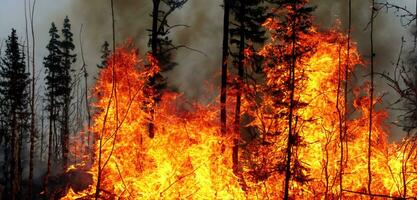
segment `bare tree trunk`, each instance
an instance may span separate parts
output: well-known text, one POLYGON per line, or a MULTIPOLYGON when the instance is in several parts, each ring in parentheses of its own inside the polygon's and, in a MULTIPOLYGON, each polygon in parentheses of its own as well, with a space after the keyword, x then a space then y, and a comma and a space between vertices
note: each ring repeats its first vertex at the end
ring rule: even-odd
MULTIPOLYGON (((57 131, 56 121, 57 119, 55 118, 54 117, 53 126, 53 130, 54 128, 53 134, 54 138, 53 136, 54 150, 53 148, 54 156, 54 163, 57 163, 59 159, 59 154, 60 150, 59 148, 59 144, 58 135, 59 137, 61 133, 57 131)), ((58 114, 59 116, 59 111, 54 111, 56 115, 57 118, 59 117, 58 114)))
POLYGON ((338 56, 339 60, 338 71, 338 83, 337 90, 336 109, 338 114, 339 126, 339 138, 341 151, 340 155, 339 176, 339 181, 340 199, 342 199, 343 185, 342 187, 343 173, 343 120, 342 113, 340 107, 340 102, 341 84, 342 80, 341 75, 341 46, 338 51, 339 55, 338 56))
POLYGON ((41 137, 40 141, 41 139, 40 144, 40 161, 43 161, 43 157, 44 143, 44 108, 42 107, 41 123, 41 137))
POLYGON ((371 161, 372 151, 371 147, 372 137, 372 126, 373 118, 372 120, 373 114, 373 102, 374 82, 374 55, 373 34, 373 30, 375 11, 375 2, 376 1, 372 0, 371 13, 370 30, 371 60, 371 66, 370 73, 371 77, 370 90, 369 120, 369 124, 368 145, 368 192, 372 199, 372 195, 371 186, 372 182, 371 161))
POLYGON ((18 199, 18 195, 20 192, 20 182, 21 178, 20 175, 19 162, 20 158, 19 143, 19 135, 17 125, 17 119, 16 113, 12 113, 11 128, 11 158, 10 168, 11 170, 11 186, 12 184, 11 193, 11 200, 13 200, 18 199))
POLYGON ((413 47, 414 47, 413 51, 415 51, 417 46, 417 0, 416 0, 415 4, 416 8, 415 6, 416 11, 415 18, 415 24, 416 22, 415 27, 414 39, 414 43, 413 47))
MULTIPOLYGON (((51 93, 50 97, 49 114, 49 129, 48 148, 47 168, 46 176, 45 174, 44 181, 44 191, 46 196, 48 196, 48 188, 49 176, 51 175, 51 171, 52 157, 53 138, 55 134, 54 123, 55 116, 54 101, 54 89, 53 87, 51 93)), ((54 74, 51 75, 54 76, 54 74)))
MULTIPOLYGON (((110 0, 112 17, 112 27, 113 41, 112 67, 112 74, 113 78, 112 85, 112 90, 110 99, 108 103, 105 116, 103 125, 102 134, 104 133, 107 118, 109 109, 111 105, 113 95, 114 93, 114 96, 118 95, 116 93, 115 66, 115 30, 114 9, 114 4, 113 0, 110 0)), ((103 135, 101 135, 99 144, 99 148, 98 169, 98 174, 96 187, 95 196, 95 200, 98 200, 100 196, 102 171, 104 167, 105 166, 101 167, 102 153, 102 140, 103 135)), ((115 101, 116 107, 116 119, 117 124, 116 128, 119 125, 118 118, 117 97, 115 97, 115 101)))
POLYGON ((220 111, 221 133, 224 137, 225 136, 227 131, 226 122, 227 121, 226 110, 227 77, 228 58, 229 54, 228 50, 229 50, 229 27, 230 5, 230 0, 224 0, 224 16, 223 35, 223 39, 222 60, 221 85, 220 104, 221 109, 220 111))
POLYGON ((30 22, 31 26, 32 46, 32 73, 31 94, 31 114, 30 135, 30 153, 29 174, 29 198, 32 198, 33 192, 33 177, 34 163, 35 143, 36 131, 35 122, 36 118, 35 111, 35 97, 36 80, 35 69, 35 43, 34 22, 34 14, 35 10, 36 0, 33 1, 31 12, 31 18, 30 22))
MULTIPOLYGON (((158 52, 158 16, 159 12, 160 0, 153 0, 152 22, 152 27, 151 46, 152 56, 157 56, 158 52)), ((155 132, 154 115, 155 111, 153 107, 151 107, 149 112, 150 116, 150 121, 148 124, 148 134, 150 138, 154 138, 155 134, 155 132)), ((156 81, 156 77, 152 77, 149 79, 149 83, 152 87, 154 85, 156 81)))
POLYGON ((242 86, 244 75, 244 61, 245 39, 245 7, 245 3, 242 1, 240 4, 240 31, 239 29, 240 35, 239 53, 238 70, 238 77, 237 90, 236 101, 235 118, 234 125, 235 133, 236 135, 234 140, 233 155, 233 169, 236 175, 238 174, 239 154, 238 155, 239 145, 240 132, 241 104, 242 86))
POLYGON ((345 70, 344 85, 344 107, 343 122, 343 126, 341 125, 341 121, 339 126, 340 132, 339 140, 340 140, 340 163, 339 181, 340 199, 342 200, 343 196, 343 184, 344 162, 344 141, 347 134, 347 128, 348 104, 348 100, 347 102, 348 96, 348 74, 350 66, 350 49, 351 31, 351 27, 352 5, 351 0, 348 0, 348 23, 347 44, 347 54, 345 70))
MULTIPOLYGON (((87 72, 85 60, 83 51, 82 34, 83 29, 83 25, 81 25, 80 34, 80 45, 82 61, 83 61, 82 69, 84 76, 84 85, 85 91, 84 95, 85 99, 85 103, 87 114, 87 126, 88 124, 87 131, 87 143, 88 151, 90 154, 90 142, 91 134, 90 130, 91 124, 91 114, 88 97, 88 72, 87 72)), ((91 157, 92 159, 92 156, 91 157)))
POLYGON ((69 97, 66 96, 65 99, 66 99, 65 102, 66 102, 63 108, 63 125, 60 137, 61 137, 61 146, 62 166, 62 170, 65 171, 66 170, 68 166, 69 146, 69 137, 70 133, 69 128, 69 115, 70 117, 69 110, 69 106, 70 102, 69 97))
MULTIPOLYGON (((295 101, 294 103, 295 87, 295 79, 296 57, 296 24, 295 19, 292 19, 292 62, 290 68, 290 104, 289 108, 288 131, 287 145, 286 154, 287 152, 286 161, 285 181, 284 190, 284 199, 287 200, 289 199, 289 186, 291 178, 291 165, 292 149, 294 137, 293 134, 293 127, 292 122, 293 124, 294 107, 295 101)), ((296 10, 296 3, 294 0, 292 7, 293 10, 296 10)))
MULTIPOLYGON (((24 7, 25 21, 25 25, 26 41, 27 45, 26 46, 26 52, 27 58, 26 56, 27 62, 27 69, 29 73, 30 70, 30 55, 29 57, 30 53, 29 50, 30 46, 29 37, 28 18, 27 13, 27 0, 24 0, 24 7)), ((30 16, 30 13, 29 14, 30 16)))
MULTIPOLYGON (((88 124, 87 131, 87 146, 89 150, 90 148, 91 132, 90 133, 91 123, 91 113, 88 98, 88 74, 86 69, 84 66, 84 78, 85 96, 85 102, 87 114, 87 126, 88 124)), ((89 151, 90 153, 90 150, 89 151)))
MULTIPOLYGON (((26 42, 26 46, 27 64, 28 72, 30 72, 30 54, 29 50, 30 46, 29 37, 28 20, 27 13, 27 0, 24 0, 24 4, 25 22, 26 42)), ((28 196, 30 200, 32 197, 32 191, 33 183, 32 185, 33 173, 33 167, 32 169, 33 160, 32 162, 33 157, 30 151, 29 173, 29 191, 28 196)), ((31 133, 32 135, 32 132, 31 133)), ((32 144, 31 145, 32 147, 32 144)))

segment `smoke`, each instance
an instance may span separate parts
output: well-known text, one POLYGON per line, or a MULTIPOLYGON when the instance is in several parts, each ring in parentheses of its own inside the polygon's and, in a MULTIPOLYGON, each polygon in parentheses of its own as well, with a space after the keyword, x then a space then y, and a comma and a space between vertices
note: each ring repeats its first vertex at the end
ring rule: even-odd
MULTIPOLYGON (((189 27, 181 26, 172 30, 171 37, 175 45, 184 45, 190 48, 198 50, 202 53, 185 48, 181 48, 175 52, 175 61, 180 64, 166 74, 170 86, 176 88, 190 97, 198 97, 201 92, 202 87, 208 79, 214 79, 213 75, 217 70, 220 61, 221 51, 222 18, 221 1, 210 1, 210 4, 203 0, 190 0, 180 9, 173 12, 168 20, 169 25, 181 24, 189 27)), ((90 64, 89 73, 95 75, 96 71, 94 63, 98 63, 100 55, 99 52, 101 44, 106 40, 110 42, 112 37, 111 28, 111 11, 109 1, 95 0, 83 1, 85 0, 74 0, 71 6, 73 14, 71 16, 72 20, 84 25, 83 41, 85 41, 86 56, 89 60, 90 64)), ((114 1, 115 5, 116 33, 116 43, 122 43, 129 38, 133 39, 137 44, 143 56, 149 49, 147 45, 149 37, 149 33, 147 30, 151 28, 151 23, 152 1, 122 0, 124 1, 114 1)))
MULTIPOLYGON (((392 75, 394 70, 394 66, 401 48, 401 36, 408 42, 404 49, 407 53, 411 48, 413 38, 409 31, 410 27, 403 27, 400 22, 400 18, 396 16, 395 10, 380 9, 377 17, 374 22, 374 50, 375 54, 374 61, 374 71, 381 73, 385 72, 392 75)), ((358 88, 363 82, 369 80, 369 70, 368 66, 370 58, 370 30, 369 23, 371 18, 370 13, 371 2, 367 1, 352 1, 352 38, 358 45, 359 51, 364 58, 366 65, 355 73, 356 75, 352 82, 358 88)), ((348 24, 348 1, 313 0, 312 3, 318 6, 316 12, 316 22, 323 27, 329 27, 336 23, 336 20, 340 20, 342 30, 347 30, 348 24)), ((400 97, 387 85, 387 81, 379 76, 375 76, 375 96, 383 96, 383 103, 376 109, 387 108, 400 97)), ((404 132, 396 126, 390 126, 390 140, 399 140, 405 136, 404 132)), ((397 121, 402 112, 395 110, 389 110, 389 116, 388 123, 397 121)), ((395 2, 391 2, 402 6, 411 7, 411 1, 401 3, 395 2)))
MULTIPOLYGON (((187 24, 189 28, 179 28, 172 31, 171 37, 176 45, 185 45, 205 53, 205 55, 183 48, 176 51, 175 59, 179 65, 166 74, 169 84, 190 97, 195 98, 201 97, 205 83, 208 82, 216 87, 219 83, 218 78, 221 59, 222 29, 223 17, 221 5, 222 1, 189 0, 182 9, 175 11, 168 20, 170 24, 187 24)), ((89 59, 90 67, 90 74, 96 73, 95 64, 99 62, 99 53, 100 45, 106 40, 111 41, 111 13, 109 1, 95 0, 74 0, 71 5, 73 13, 71 17, 78 22, 84 24, 85 30, 83 37, 87 51, 85 56, 89 59)), ((147 31, 151 26, 152 1, 122 0, 124 1, 115 1, 117 43, 121 43, 128 38, 134 39, 137 43, 142 54, 149 50, 147 45, 149 33, 147 31)), ((394 17, 393 13, 381 10, 375 22, 374 42, 376 55, 375 60, 375 72, 392 72, 392 62, 396 59, 400 46, 401 37, 411 40, 409 31, 400 25, 398 18, 394 17)), ((346 32, 348 20, 348 1, 320 0, 312 0, 311 4, 317 6, 314 16, 315 22, 323 29, 331 28, 340 22, 340 29, 346 32)), ((370 3, 366 1, 352 1, 352 40, 356 42, 365 60, 370 60, 370 36, 368 24, 370 20, 370 3)), ((385 106, 397 98, 383 80, 376 79, 376 95, 382 95, 386 93, 393 93, 384 97, 385 106)), ((362 83, 366 78, 366 68, 362 68, 353 82, 362 83)), ((399 113, 393 112, 390 119, 392 122, 399 113)), ((394 132, 401 132, 397 128, 394 132)))

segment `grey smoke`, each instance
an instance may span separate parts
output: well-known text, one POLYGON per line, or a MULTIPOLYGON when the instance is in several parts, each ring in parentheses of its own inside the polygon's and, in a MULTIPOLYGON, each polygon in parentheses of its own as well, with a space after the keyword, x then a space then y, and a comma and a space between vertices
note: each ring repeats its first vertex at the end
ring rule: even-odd
MULTIPOLYGON (((181 10, 177 10, 169 20, 173 24, 186 24, 191 28, 180 28, 172 32, 172 38, 175 43, 186 45, 206 53, 207 57, 186 49, 181 49, 176 52, 176 60, 179 64, 175 69, 167 74, 170 85, 176 87, 190 97, 198 98, 205 90, 203 89, 206 82, 217 86, 221 52, 222 16, 221 0, 212 1, 202 0, 190 0, 181 10)), ((101 0, 74 0, 72 6, 74 14, 71 15, 74 20, 85 25, 86 29, 84 37, 89 58, 97 58, 100 44, 105 40, 110 40, 111 36, 110 12, 109 3, 101 0)), ((123 0, 125 1, 116 1, 116 20, 117 42, 121 43, 129 37, 135 39, 142 53, 147 52, 148 31, 151 19, 149 15, 152 7, 152 1, 123 0)), ((381 11, 375 22, 375 46, 376 54, 375 67, 377 72, 392 71, 391 63, 395 60, 399 50, 402 35, 409 41, 411 40, 409 30, 401 25, 391 10, 390 12, 381 11)), ((333 27, 339 19, 341 23, 341 30, 346 30, 347 26, 348 1, 334 0, 312 0, 310 4, 318 6, 315 12, 315 22, 323 29, 333 27)), ((366 60, 370 58, 369 29, 365 30, 370 18, 370 2, 364 1, 352 0, 352 32, 353 40, 357 42, 361 53, 366 60)), ((397 97, 387 86, 384 81, 377 79, 376 91, 377 95, 387 94, 384 99, 385 105, 393 102, 397 97)), ((356 82, 361 82, 365 79, 366 67, 356 77, 356 82)), ((400 134, 391 135, 392 139, 399 139, 402 135, 401 130, 394 127, 392 131, 400 134)), ((400 2, 392 2, 413 7, 412 0, 400 2)), ((397 112, 392 112, 390 121, 396 120, 397 112)), ((95 70, 90 67, 91 72, 95 70)))
MULTIPOLYGON (((189 25, 191 28, 179 28, 172 32, 173 43, 186 45, 204 52, 207 56, 185 49, 181 49, 176 52, 176 60, 179 64, 174 70, 168 73, 169 83, 192 98, 204 101, 204 95, 207 91, 205 86, 206 84, 218 86, 221 55, 223 13, 221 8, 222 0, 191 0, 180 10, 176 11, 169 20, 171 24, 175 23, 189 25)), ((66 14, 70 17, 77 47, 78 59, 75 69, 80 70, 79 32, 82 23, 84 28, 83 37, 86 62, 90 76, 89 82, 92 86, 97 72, 96 64, 100 62, 100 46, 106 40, 111 41, 111 16, 109 0, 64 0, 56 1, 38 0, 35 16, 36 48, 36 64, 39 74, 43 74, 42 60, 47 53, 45 47, 49 39, 48 30, 53 20, 60 28, 66 14)), ((134 38, 143 56, 148 51, 147 42, 151 19, 149 15, 152 8, 152 0, 115 0, 116 6, 116 26, 117 42, 122 43, 129 38, 134 38)), ((413 39, 410 33, 410 28, 402 27, 392 11, 387 12, 381 12, 375 22, 375 41, 376 59, 375 66, 377 71, 392 71, 391 62, 395 61, 400 47, 400 42, 402 35, 410 43, 413 39)), ((347 0, 312 0, 312 4, 317 6, 315 13, 315 21, 321 28, 325 29, 333 26, 338 18, 341 22, 341 29, 346 31, 347 23, 347 0)), ((0 41, 6 39, 12 27, 16 28, 22 41, 25 41, 24 30, 24 24, 23 1, 11 0, 0 0, 0 41)), ((361 53, 365 59, 369 59, 369 30, 364 30, 369 20, 369 1, 357 0, 352 0, 353 4, 352 20, 353 24, 353 40, 357 42, 361 53)), ((398 97, 386 84, 384 80, 377 79, 376 95, 389 94, 384 96, 384 107, 392 102, 398 97)), ((414 13, 415 4, 414 0, 398 1, 392 0, 391 2, 406 6, 414 13)), ((391 140, 397 140, 405 134, 398 128, 391 126, 391 140)), ((354 82, 363 82, 367 67, 358 73, 354 82)), ((45 171, 43 161, 37 164, 36 175, 41 176, 45 171)), ((41 75, 38 81, 38 92, 42 95, 43 87, 43 76, 41 75)), ((389 121, 394 121, 399 112, 391 112, 389 121)), ((41 95, 37 103, 40 104, 42 99, 41 95)), ((408 42, 407 50, 411 48, 408 42)), ((42 109, 39 104, 38 109, 42 109)))
MULTIPOLYGON (((204 52, 208 57, 186 49, 181 49, 176 52, 176 60, 179 64, 174 70, 168 73, 169 83, 190 97, 202 99, 206 92, 205 88, 206 83, 218 85, 219 81, 219 74, 222 38, 222 0, 190 0, 182 9, 175 11, 169 21, 173 24, 186 24, 191 28, 178 28, 172 32, 173 43, 186 45, 204 52)), ((97 71, 96 64, 100 62, 100 46, 106 40, 111 41, 111 22, 110 1, 96 0, 73 0, 47 1, 38 1, 35 17, 35 24, 37 43, 36 59, 38 68, 42 73, 42 59, 47 53, 45 49, 48 39, 48 30, 52 20, 60 27, 64 18, 67 14, 72 22, 78 54, 79 54, 79 31, 82 23, 84 28, 83 36, 85 55, 90 77, 89 82, 92 86, 97 71)), ((143 55, 150 49, 147 47, 148 37, 147 31, 150 27, 151 19, 149 15, 152 8, 152 0, 115 0, 116 14, 116 28, 117 42, 121 43, 130 38, 134 39, 143 55)), ((392 11, 386 13, 382 11, 376 20, 375 27, 376 70, 381 72, 392 70, 391 62, 396 60, 399 49, 401 36, 404 36, 407 41, 411 41, 410 28, 402 27, 392 11)), ((315 22, 324 29, 333 26, 338 18, 341 22, 341 29, 346 31, 347 17, 347 0, 312 0, 311 4, 316 5, 315 22)), ((357 42, 360 50, 365 59, 369 59, 369 30, 364 30, 369 20, 370 1, 352 0, 353 4, 352 18, 353 26, 353 40, 357 42)), ((19 34, 24 41, 24 33, 23 2, 12 0, 1 0, 4 7, 0 7, 0 40, 5 39, 13 26, 17 29, 19 34)), ((390 93, 384 97, 384 102, 392 102, 396 97, 392 91, 386 85, 384 81, 378 80, 376 94, 390 93)), ((414 0, 398 1, 390 1, 402 5, 406 5, 414 11, 415 4, 414 0)), ((75 69, 79 70, 81 65, 79 56, 75 69)), ((356 76, 357 80, 363 80, 363 73, 356 76)), ((397 113, 393 113, 390 120, 394 120, 397 113)), ((43 78, 39 77, 39 84, 43 83, 43 78)), ((398 129, 392 132, 400 132, 398 129)))
MULTIPOLYGON (((202 52, 207 55, 183 48, 176 51, 176 55, 175 60, 180 64, 166 75, 169 79, 169 84, 173 87, 177 88, 191 97, 199 97, 206 80, 213 80, 209 82, 215 83, 213 74, 216 73, 221 51, 221 38, 222 16, 221 1, 210 1, 210 4, 203 0, 190 0, 184 7, 174 12, 168 20, 171 25, 180 24, 189 26, 188 28, 182 27, 172 30, 172 39, 176 45, 184 45, 202 52)), ((98 61, 100 45, 106 40, 111 41, 111 21, 110 4, 101 0, 74 0, 71 7, 74 14, 70 14, 73 20, 84 25, 85 30, 83 38, 89 57, 93 63, 98 61)), ((151 27, 151 19, 150 14, 152 10, 152 1, 123 0, 125 1, 115 1, 116 25, 116 35, 117 43, 122 43, 131 37, 137 44, 142 55, 144 55, 149 49, 147 45, 149 34, 147 30, 151 27)), ((90 72, 94 74, 95 69, 90 67, 90 72)))
MULTIPOLYGON (((400 20, 396 15, 394 9, 387 10, 382 8, 379 12, 374 25, 374 48, 376 56, 374 65, 376 72, 385 72, 393 74, 393 63, 395 63, 399 53, 401 44, 401 37, 404 37, 407 43, 403 52, 408 52, 412 47, 412 42, 414 39, 410 33, 410 29, 415 27, 405 27, 401 26, 400 20)), ((370 55, 370 31, 368 25, 370 21, 370 11, 371 3, 368 1, 356 1, 352 0, 352 36, 354 41, 358 43, 359 51, 367 63, 369 63, 370 55)), ((348 19, 348 1, 313 0, 313 4, 319 5, 316 11, 316 22, 326 27, 327 26, 334 24, 336 19, 340 19, 343 30, 346 30, 348 19)), ((400 97, 386 84, 386 80, 380 78, 376 75, 376 84, 375 88, 376 96, 383 96, 383 104, 378 108, 385 108, 397 100, 400 97)), ((357 86, 369 79, 369 70, 366 65, 362 70, 358 70, 353 82, 358 82, 357 86)), ((390 140, 400 140, 405 134, 401 129, 395 126, 390 126, 390 140)), ((414 12, 415 5, 415 1, 409 0, 405 1, 388 1, 397 5, 407 7, 410 11, 414 12)), ((394 110, 389 110, 389 116, 388 123, 396 121, 401 112, 394 110)), ((386 1, 375 1, 382 3, 386 1)))

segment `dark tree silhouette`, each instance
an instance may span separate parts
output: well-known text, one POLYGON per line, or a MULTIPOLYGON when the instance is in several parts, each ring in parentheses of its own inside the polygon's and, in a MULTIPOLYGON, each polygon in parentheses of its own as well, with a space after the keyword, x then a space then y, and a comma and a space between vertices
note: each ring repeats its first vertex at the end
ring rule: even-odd
MULTIPOLYGON (((237 66, 238 71, 238 75, 235 87, 237 91, 236 96, 236 102, 234 126, 236 138, 240 138, 241 101, 243 80, 245 75, 245 67, 249 68, 250 66, 245 66, 244 61, 245 57, 244 53, 245 49, 249 47, 253 48, 254 43, 262 44, 266 40, 265 31, 262 25, 268 17, 267 8, 263 4, 263 0, 237 0, 231 8, 231 13, 233 18, 230 29, 230 43, 236 46, 236 50, 231 53, 234 61, 234 65, 237 66)), ((236 174, 238 168, 238 152, 239 140, 235 138, 233 152, 233 168, 236 174)))
POLYGON ((50 39, 49 43, 46 47, 48 51, 48 56, 44 58, 44 65, 46 69, 46 78, 45 76, 46 83, 45 94, 47 103, 46 108, 48 110, 49 124, 48 152, 47 171, 44 180, 45 193, 48 195, 48 180, 51 173, 52 157, 52 153, 53 137, 57 134, 56 129, 56 123, 59 115, 59 102, 56 101, 59 95, 59 76, 61 68, 62 60, 61 43, 59 40, 58 29, 53 22, 49 31, 50 39))
POLYGON ((372 148, 371 150, 372 138, 372 131, 373 117, 374 101, 373 103, 374 95, 374 58, 375 54, 374 51, 374 42, 373 38, 374 30, 374 20, 376 16, 375 0, 371 0, 371 4, 370 33, 370 51, 371 55, 370 64, 370 83, 369 94, 370 98, 369 105, 369 122, 368 143, 368 156, 367 160, 368 180, 367 191, 371 198, 372 200, 372 194, 371 187, 372 181, 371 164, 372 148))
MULTIPOLYGON (((30 136, 30 150, 29 155, 30 159, 29 164, 29 188, 28 197, 31 198, 33 197, 33 182, 35 154, 35 145, 37 133, 36 122, 36 84, 36 77, 35 54, 35 49, 36 40, 35 42, 34 20, 34 16, 35 10, 36 0, 32 2, 32 8, 29 8, 30 20, 31 33, 32 39, 32 57, 31 62, 32 60, 31 85, 31 98, 30 107, 31 113, 30 136)), ((29 68, 29 41, 27 24, 26 7, 26 0, 25 1, 25 10, 26 28, 26 32, 28 61, 28 70, 29 68)))
MULTIPOLYGON (((151 48, 151 54, 158 62, 161 72, 169 71, 178 63, 172 62, 172 51, 181 47, 174 45, 172 41, 169 37, 170 32, 173 28, 184 25, 174 25, 172 26, 168 24, 168 17, 176 10, 181 8, 188 0, 153 0, 153 8, 151 16, 152 18, 152 26, 150 30, 148 30, 150 33, 150 39, 148 44, 151 48), (164 7, 162 3, 166 5, 164 7), (166 7, 167 9, 162 8, 166 7)), ((144 91, 157 91, 157 93, 149 92, 148 96, 152 96, 154 102, 160 101, 161 94, 160 91, 166 87, 166 80, 159 72, 154 76, 150 77, 147 84, 149 86, 144 91)), ((149 107, 148 112, 150 116, 148 127, 149 137, 153 138, 155 134, 155 129, 153 121, 154 109, 152 105, 144 107, 149 107)), ((152 104, 152 102, 148 102, 145 104, 152 104)))
POLYGON ((2 105, 1 104, 2 110, 3 127, 2 136, 5 140, 6 146, 6 167, 5 171, 6 177, 6 187, 7 187, 4 198, 13 200, 23 198, 21 190, 22 172, 21 155, 22 141, 24 136, 23 133, 28 131, 29 125, 27 120, 26 120, 29 115, 28 105, 29 101, 28 87, 29 85, 29 74, 25 71, 26 69, 24 53, 24 49, 20 47, 16 33, 16 30, 12 29, 11 34, 6 42, 6 48, 0 71, 0 90, 2 105))
POLYGON ((73 34, 71 31, 71 26, 70 21, 67 16, 64 21, 62 32, 62 40, 60 44, 61 49, 61 53, 62 65, 59 69, 57 74, 58 78, 58 89, 59 101, 62 106, 60 119, 61 129, 62 165, 64 170, 66 169, 68 164, 69 143, 70 127, 69 129, 70 111, 71 102, 72 98, 71 93, 72 89, 72 85, 71 72, 73 72, 72 65, 76 60, 76 54, 73 53, 75 47, 73 43, 73 34))
POLYGON ((285 168, 284 199, 289 199, 289 191, 290 181, 294 179, 299 182, 305 182, 307 179, 303 172, 304 167, 293 152, 302 143, 302 139, 298 134, 296 125, 298 121, 303 120, 298 116, 296 116, 296 110, 302 107, 305 103, 297 101, 295 91, 297 84, 302 78, 300 74, 301 68, 300 62, 302 57, 306 54, 314 50, 314 46, 309 46, 308 42, 300 38, 301 34, 309 34, 312 23, 312 12, 314 8, 307 5, 308 0, 270 0, 269 2, 276 6, 276 11, 273 13, 278 20, 277 26, 273 28, 273 37, 277 40, 274 47, 280 56, 272 55, 267 62, 276 63, 268 66, 277 66, 281 64, 290 75, 286 77, 282 77, 286 84, 284 86, 278 85, 271 88, 274 91, 271 91, 276 100, 275 105, 280 106, 288 110, 287 116, 280 116, 288 119, 288 134, 286 150, 285 168), (289 97, 286 96, 283 89, 289 92, 289 97))
POLYGON ((220 103, 220 120, 221 126, 220 130, 222 135, 225 136, 227 131, 227 123, 226 125, 227 118, 226 114, 227 84, 228 63, 229 51, 229 29, 230 11, 230 7, 231 1, 229 0, 224 0, 224 7, 223 28, 223 36, 222 55, 221 76, 221 82, 220 103))

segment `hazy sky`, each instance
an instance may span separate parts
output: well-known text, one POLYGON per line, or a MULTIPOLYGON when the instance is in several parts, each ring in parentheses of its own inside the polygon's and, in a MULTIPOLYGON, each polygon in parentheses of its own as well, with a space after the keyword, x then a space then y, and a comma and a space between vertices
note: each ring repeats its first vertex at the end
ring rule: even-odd
MULTIPOLYGON (((45 55, 46 51, 44 47, 46 46, 48 39, 48 32, 52 19, 60 22, 56 24, 61 24, 64 15, 72 13, 64 12, 71 2, 71 0, 38 0, 35 9, 35 17, 34 17, 36 44, 36 57, 39 62, 45 55)), ((0 40, 5 40, 10 33, 12 28, 17 29, 17 33, 21 41, 26 41, 25 28, 24 4, 24 0, 0 0, 0 40)))
MULTIPOLYGON (((222 24, 222 0, 189 0, 183 9, 174 13, 172 20, 181 24, 186 24, 192 27, 187 29, 179 29, 173 33, 173 39, 176 44, 184 44, 204 52, 208 55, 204 56, 183 49, 178 51, 176 59, 179 64, 170 74, 170 83, 189 95, 197 98, 202 91, 203 85, 207 82, 218 83, 218 79, 214 79, 219 70, 220 63, 222 24)), ((37 0, 35 11, 36 57, 37 68, 41 71, 43 58, 46 54, 45 47, 49 39, 48 32, 51 22, 55 22, 60 29, 64 18, 67 14, 72 21, 72 26, 76 46, 79 48, 79 33, 81 24, 85 25, 83 36, 86 61, 91 77, 95 75, 96 65, 99 61, 99 49, 104 40, 110 40, 111 32, 109 0, 37 0)), ((139 45, 140 51, 143 55, 147 50, 146 43, 149 35, 146 31, 150 24, 151 0, 116 0, 116 28, 118 42, 122 42, 129 37, 135 39, 139 45)), ((403 35, 407 40, 411 40, 409 29, 399 26, 399 19, 395 17, 393 12, 382 12, 378 18, 375 27, 377 60, 376 65, 377 71, 389 70, 398 53, 400 39, 403 35)), ((22 42, 26 40, 25 35, 24 0, 0 0, 0 41, 6 39, 12 28, 16 28, 22 42)), ((354 40, 358 41, 360 49, 365 59, 369 57, 369 33, 364 29, 369 19, 369 2, 364 0, 352 0, 354 6, 353 15, 354 24, 353 29, 354 40)), ((312 4, 319 6, 315 15, 316 22, 323 26, 331 26, 339 17, 343 25, 346 20, 346 0, 312 0, 312 4)), ((401 5, 407 5, 410 10, 414 12, 415 0, 397 1, 392 2, 401 5)), ((377 88, 377 94, 392 93, 382 81, 377 88)), ((388 96, 385 100, 389 103, 393 98, 388 96)), ((75 69, 79 69, 81 64, 76 62, 75 69)))

